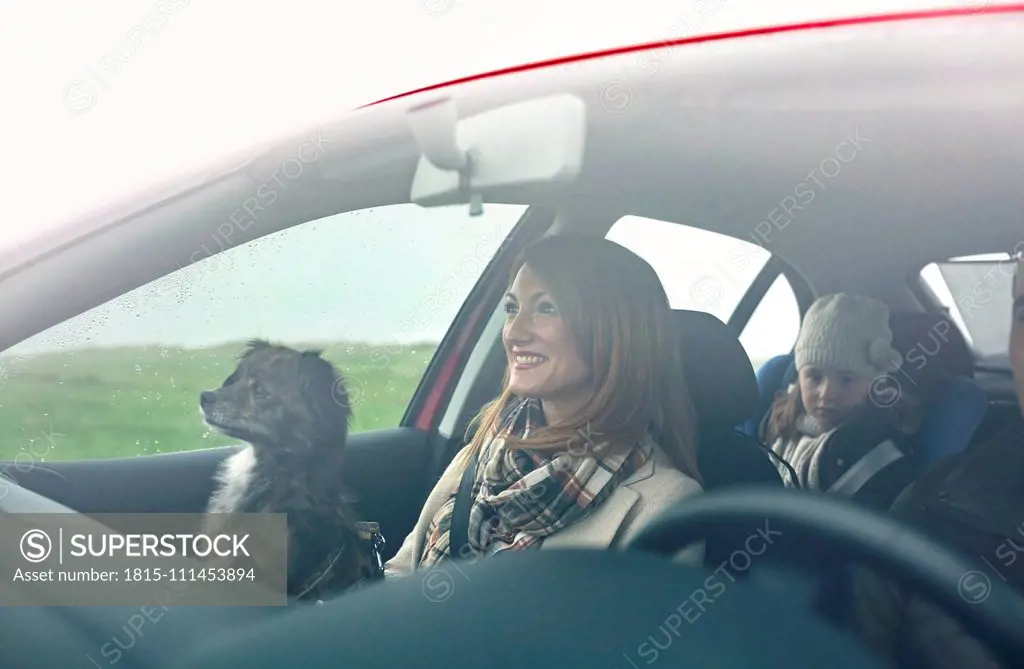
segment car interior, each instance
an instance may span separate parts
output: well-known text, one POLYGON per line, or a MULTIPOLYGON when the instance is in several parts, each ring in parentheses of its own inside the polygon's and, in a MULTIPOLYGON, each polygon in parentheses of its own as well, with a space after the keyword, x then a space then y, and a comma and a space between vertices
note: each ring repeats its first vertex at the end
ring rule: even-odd
MULTIPOLYGON (((625 50, 460 81, 380 101, 318 127, 326 151, 250 226, 234 226, 220 253, 341 213, 399 205, 456 210, 468 221, 500 204, 525 205, 525 211, 468 288, 398 424, 351 434, 345 484, 355 491, 359 516, 380 523, 389 559, 414 525, 426 495, 461 446, 474 415, 499 392, 507 360, 501 344, 501 301, 516 254, 542 235, 578 232, 614 239, 635 218, 725 240, 709 285, 736 297, 705 299, 662 267, 709 260, 682 242, 650 257, 673 301, 676 333, 700 425, 699 463, 708 496, 655 523, 629 551, 539 551, 451 570, 447 602, 431 600, 419 578, 373 586, 321 606, 201 607, 172 611, 117 652, 120 667, 334 666, 641 666, 663 657, 678 666, 883 667, 844 627, 844 600, 832 572, 810 573, 823 554, 879 565, 925 589, 1003 656, 1023 657, 1024 598, 997 581, 984 605, 970 606, 957 593, 957 575, 971 568, 962 555, 879 514, 785 489, 779 462, 758 430, 772 402, 795 378, 791 341, 754 360, 760 333, 793 330, 817 295, 857 292, 885 301, 904 372, 893 373, 899 388, 914 389, 925 372, 938 378, 913 449, 921 469, 1022 421, 1005 347, 1013 263, 1007 258, 1024 237, 1020 219, 1024 40, 1024 13, 992 10, 871 21, 625 50), (679 609, 767 520, 782 528, 783 538, 691 621, 679 609), (691 542, 705 541, 705 571, 679 568, 664 556, 691 542), (737 284, 742 253, 758 253, 763 260, 737 284), (676 619, 666 645, 645 642, 667 622, 676 619), (793 306, 776 312, 764 307, 779 290, 793 306), (656 58, 657 71, 637 68, 638 54, 656 58)), ((243 203, 311 133, 307 128, 68 224, 0 255, 0 351, 191 265, 243 203)), ((238 447, 216 447, 131 457, 27 461, 3 454, 6 486, 0 513, 56 512, 86 514, 116 526, 118 513, 201 513, 210 497, 215 469, 238 447)), ((6 644, 2 666, 102 666, 101 649, 119 634, 139 606, 0 607, 6 644)), ((11 376, 2 391, 16 394, 19 381, 11 376)))

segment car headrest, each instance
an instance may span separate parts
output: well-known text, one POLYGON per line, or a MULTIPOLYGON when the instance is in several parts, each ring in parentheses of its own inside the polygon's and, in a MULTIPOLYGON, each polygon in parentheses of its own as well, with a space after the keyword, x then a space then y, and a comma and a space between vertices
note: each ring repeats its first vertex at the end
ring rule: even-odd
POLYGON ((893 332, 893 345, 903 355, 902 371, 913 377, 922 375, 937 376, 958 376, 974 378, 974 359, 963 334, 953 321, 943 314, 916 312, 893 312, 890 316, 890 325, 893 332))
POLYGON ((722 321, 704 311, 673 310, 676 327, 680 333, 683 369, 701 425, 720 427, 733 427, 747 420, 757 408, 759 396, 757 382, 749 357, 735 334, 722 321))

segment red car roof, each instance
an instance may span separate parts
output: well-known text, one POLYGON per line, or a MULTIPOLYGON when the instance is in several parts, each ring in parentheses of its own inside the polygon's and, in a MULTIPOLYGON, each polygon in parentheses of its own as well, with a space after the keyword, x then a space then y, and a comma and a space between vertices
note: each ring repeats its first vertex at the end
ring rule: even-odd
POLYGON ((509 74, 610 56, 665 48, 665 47, 754 36, 856 25, 944 18, 967 15, 1024 13, 1024 3, 1015 3, 978 7, 961 6, 950 8, 889 13, 778 25, 650 42, 589 52, 528 63, 463 77, 394 95, 358 107, 364 108, 429 91, 443 89, 450 86, 509 74))

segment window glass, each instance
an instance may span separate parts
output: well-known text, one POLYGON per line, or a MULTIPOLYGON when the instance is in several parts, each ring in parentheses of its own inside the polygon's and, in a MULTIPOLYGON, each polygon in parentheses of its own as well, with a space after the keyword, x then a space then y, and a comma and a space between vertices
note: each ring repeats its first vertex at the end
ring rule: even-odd
POLYGON ((36 460, 123 457, 211 447, 235 442, 208 430, 199 414, 199 392, 218 387, 234 368, 237 356, 248 339, 262 338, 300 348, 317 348, 346 375, 354 415, 353 432, 396 426, 438 344, 485 267, 523 213, 525 206, 485 205, 482 217, 470 217, 466 205, 430 209, 406 204, 341 214, 303 224, 206 258, 56 326, 2 353, 4 382, 0 397, 1 459, 12 460, 28 450, 36 460))
MULTIPOLYGON (((649 262, 661 278, 673 309, 688 309, 710 313, 723 322, 727 322, 759 273, 771 257, 769 252, 756 244, 691 226, 636 216, 627 216, 617 220, 606 237, 628 248, 649 262)), ((758 305, 739 338, 756 369, 773 356, 790 352, 800 324, 800 314, 795 295, 787 279, 780 274, 758 305)))
POLYGON ((779 274, 754 311, 738 338, 746 351, 756 373, 765 362, 778 355, 790 353, 796 342, 801 322, 799 307, 795 294, 789 281, 784 275, 779 274))
POLYGON ((1009 364, 1007 350, 1011 319, 1013 280, 1016 264, 1009 254, 997 253, 953 258, 942 262, 929 264, 921 271, 920 278, 935 294, 944 308, 985 363, 1008 368, 1009 364))
POLYGON ((688 309, 708 312, 726 322, 759 272, 771 257, 769 252, 757 245, 728 236, 681 224, 634 216, 626 216, 616 221, 606 237, 628 248, 649 262, 661 278, 673 309, 688 309))

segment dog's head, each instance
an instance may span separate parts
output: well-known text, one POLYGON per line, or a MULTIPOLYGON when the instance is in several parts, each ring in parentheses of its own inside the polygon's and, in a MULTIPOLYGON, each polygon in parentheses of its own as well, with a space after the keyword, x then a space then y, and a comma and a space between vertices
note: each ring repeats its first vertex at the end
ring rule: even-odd
POLYGON ((282 449, 301 449, 344 446, 351 418, 351 411, 343 376, 317 351, 300 351, 254 339, 246 347, 235 370, 218 389, 203 391, 200 396, 200 407, 207 424, 224 434, 260 446, 282 449))

